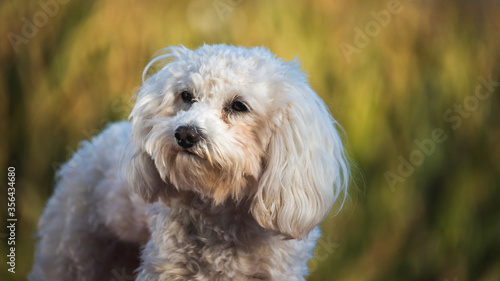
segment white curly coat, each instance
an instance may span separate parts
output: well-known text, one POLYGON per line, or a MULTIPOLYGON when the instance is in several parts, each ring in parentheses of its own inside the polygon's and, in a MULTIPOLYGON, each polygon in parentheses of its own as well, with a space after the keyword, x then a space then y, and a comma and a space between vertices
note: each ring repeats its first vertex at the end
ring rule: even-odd
POLYGON ((194 51, 181 47, 172 47, 149 63, 144 72, 144 77, 152 65, 160 65, 159 71, 143 80, 130 121, 113 124, 101 134, 82 144, 80 149, 58 173, 58 185, 40 220, 39 237, 34 267, 29 276, 31 280, 116 280, 117 273, 129 272, 128 279, 137 267, 135 280, 303 280, 308 273, 307 262, 311 257, 320 232, 317 226, 327 216, 335 201, 344 199, 350 171, 336 124, 324 103, 310 87, 297 62, 284 62, 263 48, 247 48, 222 45, 205 45, 194 51), (175 137, 176 130, 183 125, 195 128, 201 139, 191 147, 183 147, 175 137))

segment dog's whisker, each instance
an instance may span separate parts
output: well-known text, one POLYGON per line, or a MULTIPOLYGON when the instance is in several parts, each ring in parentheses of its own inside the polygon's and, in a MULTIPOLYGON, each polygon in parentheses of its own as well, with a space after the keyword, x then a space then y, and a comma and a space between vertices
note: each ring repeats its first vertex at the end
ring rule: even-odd
POLYGON ((211 157, 207 147, 204 147, 204 151, 205 151, 206 158, 212 168, 214 167, 214 165, 211 157))

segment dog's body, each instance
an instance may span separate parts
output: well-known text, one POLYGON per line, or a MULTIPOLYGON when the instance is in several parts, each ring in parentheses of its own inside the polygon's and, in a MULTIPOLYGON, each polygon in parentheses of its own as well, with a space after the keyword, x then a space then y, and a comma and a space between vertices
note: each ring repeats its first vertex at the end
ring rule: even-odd
POLYGON ((111 280, 124 272, 131 273, 138 265, 139 248, 143 247, 137 280, 304 280, 315 243, 320 234, 317 226, 324 218, 347 184, 348 168, 334 120, 321 100, 310 88, 297 66, 277 60, 268 51, 259 48, 247 49, 219 45, 203 47, 195 51, 177 48, 153 61, 176 58, 145 81, 138 94, 137 102, 131 115, 133 121, 114 124, 90 142, 86 142, 59 173, 58 186, 40 221, 39 233, 41 240, 38 246, 34 268, 30 280, 111 280))
POLYGON ((82 146, 69 162, 64 165, 58 174, 58 185, 40 220, 39 235, 41 239, 37 249, 35 265, 30 275, 31 280, 111 280, 113 270, 122 275, 122 267, 130 274, 138 264, 140 246, 145 244, 149 238, 146 215, 148 204, 131 190, 121 174, 122 155, 126 148, 127 137, 130 138, 130 125, 123 122, 112 126, 90 142, 84 142, 82 146))

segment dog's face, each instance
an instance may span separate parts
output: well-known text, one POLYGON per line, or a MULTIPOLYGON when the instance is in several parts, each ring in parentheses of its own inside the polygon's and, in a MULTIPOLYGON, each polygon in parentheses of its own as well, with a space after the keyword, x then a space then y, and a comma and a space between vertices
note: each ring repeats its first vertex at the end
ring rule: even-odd
POLYGON ((325 217, 342 190, 346 187, 348 168, 339 136, 335 128, 336 123, 321 100, 309 87, 304 75, 296 64, 279 61, 268 51, 262 48, 247 49, 222 45, 200 47, 196 52, 183 48, 169 48, 168 53, 153 60, 146 69, 154 63, 170 60, 163 68, 145 81, 138 94, 136 104, 131 114, 135 152, 130 162, 128 174, 130 183, 145 200, 151 202, 157 200, 158 196, 169 197, 165 193, 169 188, 196 192, 221 204, 228 200, 238 201, 244 199, 252 200, 251 213, 262 226, 295 238, 302 238, 325 217))

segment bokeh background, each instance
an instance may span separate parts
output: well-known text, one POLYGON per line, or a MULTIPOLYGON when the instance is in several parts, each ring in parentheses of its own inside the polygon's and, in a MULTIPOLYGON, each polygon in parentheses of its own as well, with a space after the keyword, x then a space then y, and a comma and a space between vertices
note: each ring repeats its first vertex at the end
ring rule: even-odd
POLYGON ((347 147, 358 170, 349 201, 337 216, 331 216, 322 226, 324 237, 319 241, 315 259, 310 262, 311 274, 306 280, 423 280, 427 281, 500 280, 500 89, 500 38, 500 1, 402 1, 320 0, 316 1, 212 0, 205 1, 129 0, 51 0, 31 1, 3 0, 0 4, 0 169, 3 173, 0 242, 0 280, 23 280, 32 265, 37 221, 54 187, 54 173, 78 147, 78 143, 100 132, 110 122, 127 118, 132 102, 131 98, 141 81, 142 69, 159 49, 176 44, 195 49, 204 43, 223 43, 246 46, 264 46, 286 60, 300 59, 313 87, 324 100, 345 129, 347 147), (6 211, 7 169, 10 165, 16 168, 17 229, 16 274, 8 273, 6 262, 7 246, 6 211), (442 134, 432 141, 435 129, 442 134))

